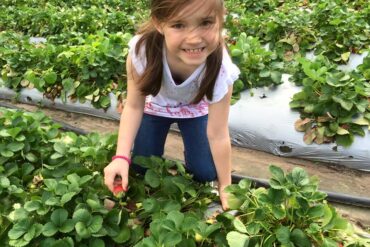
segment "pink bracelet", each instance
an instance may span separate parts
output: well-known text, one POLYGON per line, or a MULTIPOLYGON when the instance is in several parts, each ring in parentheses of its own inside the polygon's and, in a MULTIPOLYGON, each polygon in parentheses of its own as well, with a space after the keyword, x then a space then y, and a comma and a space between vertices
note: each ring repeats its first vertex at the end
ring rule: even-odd
POLYGON ((126 156, 122 155, 116 155, 112 157, 112 161, 116 159, 123 159, 127 161, 130 166, 131 164, 131 159, 126 156))

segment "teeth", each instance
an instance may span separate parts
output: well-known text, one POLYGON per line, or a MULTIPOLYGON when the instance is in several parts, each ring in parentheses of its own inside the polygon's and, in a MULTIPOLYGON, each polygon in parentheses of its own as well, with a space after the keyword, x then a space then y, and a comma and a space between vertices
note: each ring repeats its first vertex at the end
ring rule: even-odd
POLYGON ((197 53, 201 52, 203 48, 199 48, 197 49, 185 49, 186 52, 193 53, 197 53))

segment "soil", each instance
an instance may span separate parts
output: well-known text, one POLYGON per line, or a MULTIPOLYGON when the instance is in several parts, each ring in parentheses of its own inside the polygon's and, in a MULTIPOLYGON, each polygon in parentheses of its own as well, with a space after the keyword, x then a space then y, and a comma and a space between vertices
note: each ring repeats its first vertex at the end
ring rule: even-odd
MULTIPOLYGON (((291 170, 295 167, 301 167, 305 169, 310 176, 317 176, 320 181, 320 189, 326 191, 346 194, 359 197, 370 198, 370 172, 366 172, 352 169, 342 166, 294 158, 279 157, 272 154, 254 150, 233 146, 232 151, 233 174, 251 177, 261 179, 269 179, 270 174, 268 168, 270 164, 276 165, 287 171, 291 170)), ((55 120, 89 132, 97 132, 103 134, 113 133, 117 131, 119 123, 118 121, 105 119, 74 113, 51 109, 42 108, 43 112, 55 120)), ((366 229, 370 229, 370 208, 357 207, 340 204, 335 204, 341 213, 349 218, 358 225, 366 229)), ((164 157, 183 161, 183 147, 181 135, 175 131, 171 131, 167 138, 164 157)), ((37 106, 15 103, 11 103, 8 101, 0 100, 0 104, 7 104, 30 111, 35 111, 41 109, 37 106)))

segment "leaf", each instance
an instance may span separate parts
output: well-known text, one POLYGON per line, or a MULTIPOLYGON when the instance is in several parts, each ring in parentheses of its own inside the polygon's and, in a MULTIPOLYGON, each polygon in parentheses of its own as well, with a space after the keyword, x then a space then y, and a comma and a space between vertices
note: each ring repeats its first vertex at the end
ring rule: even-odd
POLYGON ((71 200, 73 197, 74 196, 78 193, 75 192, 68 192, 64 194, 63 195, 61 198, 60 203, 63 205, 71 200))
POLYGON ((299 167, 295 167, 292 172, 292 177, 295 185, 300 186, 304 186, 308 184, 309 184, 309 178, 305 170, 299 167))
POLYGON ((91 233, 95 233, 99 231, 102 227, 103 220, 102 216, 98 215, 94 216, 93 215, 91 223, 88 227, 88 229, 89 229, 91 233))
POLYGON ((272 71, 271 73, 271 77, 272 81, 276 83, 276 84, 280 84, 282 81, 282 73, 281 73, 277 71, 272 71))
POLYGON ((341 54, 341 57, 343 61, 347 62, 349 58, 351 53, 350 52, 346 52, 346 53, 341 54))
POLYGON ((313 120, 309 118, 304 118, 306 119, 298 119, 295 123, 295 129, 298 131, 303 132, 307 130, 309 127, 310 129, 313 120))
POLYGON ((82 222, 77 222, 75 226, 76 231, 79 237, 84 238, 88 238, 92 235, 91 234, 84 223, 82 222))
POLYGON ((312 245, 312 244, 310 240, 304 232, 300 229, 297 228, 293 230, 290 237, 291 241, 293 242, 295 246, 300 247, 311 247, 312 245))
POLYGON ((72 231, 74 229, 75 225, 73 220, 69 219, 68 220, 67 219, 61 227, 59 227, 59 231, 63 233, 67 233, 72 231))
POLYGON ((289 227, 284 226, 280 226, 276 231, 276 236, 279 242, 283 244, 289 244, 290 242, 290 232, 289 227))
POLYGON ((285 182, 285 178, 284 171, 279 167, 272 165, 269 166, 269 171, 271 172, 272 176, 272 178, 276 179, 280 184, 284 184, 285 182))
POLYGON ((51 71, 47 71, 47 72, 43 74, 43 78, 47 84, 51 85, 55 83, 57 79, 57 74, 55 72, 51 71))
POLYGON ((247 230, 245 226, 241 220, 237 218, 235 218, 233 222, 233 224, 236 230, 242 233, 247 233, 247 230))
POLYGON ((153 170, 147 170, 147 172, 145 174, 145 179, 144 177, 145 182, 153 188, 157 188, 160 184, 160 178, 158 174, 153 170))
POLYGON ((86 209, 79 209, 75 211, 72 218, 77 222, 84 222, 86 223, 90 221, 91 220, 91 216, 90 212, 86 209))
POLYGON ((25 210, 28 210, 26 211, 30 212, 34 211, 40 208, 41 206, 41 202, 39 201, 27 201, 24 206, 25 210))
POLYGON ((11 142, 13 143, 9 143, 7 146, 7 149, 13 152, 16 152, 22 150, 24 147, 24 143, 18 142, 11 142))
POLYGON ((272 208, 272 212, 275 218, 279 220, 280 220, 286 217, 286 211, 280 206, 273 206, 272 208))
POLYGON ((354 104, 352 101, 345 100, 337 96, 333 95, 332 98, 333 100, 341 105, 341 107, 348 111, 350 111, 352 108, 354 104))
POLYGON ((341 135, 346 135, 351 133, 348 131, 348 130, 341 127, 338 127, 337 132, 336 130, 336 134, 341 135))
POLYGON ((243 201, 235 195, 233 194, 229 194, 227 200, 228 200, 228 204, 230 208, 231 209, 235 210, 239 209, 241 205, 242 205, 244 201, 243 201))
POLYGON ((236 57, 241 55, 244 53, 239 49, 236 48, 231 50, 231 55, 232 57, 236 57))
POLYGON ((249 243, 249 238, 247 235, 243 234, 240 233, 235 231, 232 231, 228 233, 226 237, 228 243, 230 247, 248 247, 249 243))
POLYGON ((307 215, 311 218, 318 218, 323 217, 325 213, 325 209, 324 206, 319 204, 320 205, 317 205, 312 207, 308 210, 307 215))
POLYGON ((42 230, 42 234, 47 237, 50 237, 56 234, 58 230, 58 228, 51 222, 49 222, 45 224, 42 230))
POLYGON ((31 225, 28 219, 24 219, 15 224, 12 228, 8 233, 8 237, 11 239, 17 239, 19 238, 27 232, 31 225))
POLYGON ((0 176, 0 188, 6 188, 10 186, 10 180, 7 178, 3 176, 0 176))
POLYGON ((14 153, 8 150, 3 150, 2 152, 1 150, 1 155, 7 158, 13 157, 14 155, 14 153))
POLYGON ((51 222, 52 222, 58 227, 62 226, 66 221, 68 217, 68 213, 67 210, 63 209, 55 209, 51 215, 51 222))

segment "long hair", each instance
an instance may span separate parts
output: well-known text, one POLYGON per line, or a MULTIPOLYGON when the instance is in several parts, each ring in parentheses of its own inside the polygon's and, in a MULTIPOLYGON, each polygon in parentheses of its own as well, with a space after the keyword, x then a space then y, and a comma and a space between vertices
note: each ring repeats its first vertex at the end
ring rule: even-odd
MULTIPOLYGON (((154 25, 153 20, 158 20, 161 24, 172 19, 178 13, 187 5, 192 2, 198 0, 151 0, 151 17, 148 22, 144 23, 137 33, 142 35, 137 44, 134 52, 138 55, 140 51, 141 46, 145 44, 146 67, 143 73, 139 79, 139 89, 143 95, 157 95, 160 91, 162 80, 163 66, 162 62, 163 58, 162 48, 163 49, 164 36, 158 32, 154 25)), ((224 45, 223 40, 221 37, 221 31, 223 27, 223 17, 224 9, 223 0, 214 0, 218 2, 216 11, 218 20, 220 24, 220 42, 217 48, 207 57, 205 73, 200 85, 198 93, 192 101, 194 104, 199 103, 205 95, 209 101, 213 99, 213 92, 217 76, 218 76, 222 62, 224 45)))

